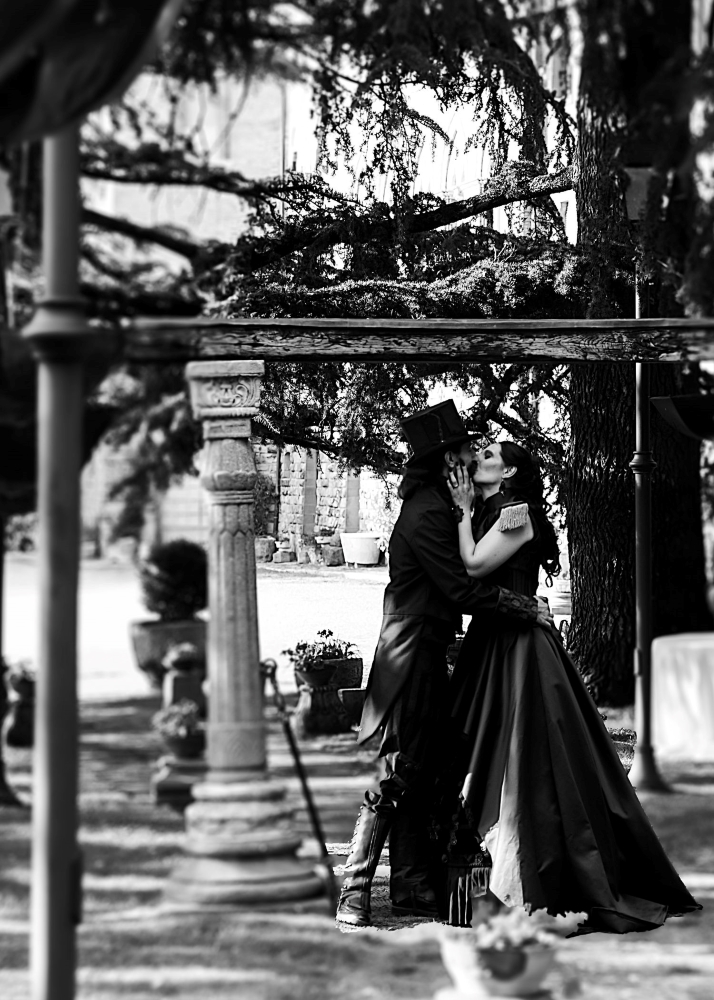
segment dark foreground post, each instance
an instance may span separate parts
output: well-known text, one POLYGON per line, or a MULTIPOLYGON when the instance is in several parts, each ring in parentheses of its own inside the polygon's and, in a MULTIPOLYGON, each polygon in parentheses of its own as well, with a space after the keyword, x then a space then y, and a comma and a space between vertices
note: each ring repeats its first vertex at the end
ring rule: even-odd
POLYGON ((83 378, 82 351, 88 330, 77 285, 79 196, 78 191, 78 133, 73 127, 44 141, 44 200, 43 255, 47 292, 26 332, 38 362, 38 480, 40 609, 33 800, 31 935, 31 987, 33 1000, 70 1000, 74 995, 75 959, 75 926, 80 920, 80 869, 77 842, 77 734, 76 645, 83 378))

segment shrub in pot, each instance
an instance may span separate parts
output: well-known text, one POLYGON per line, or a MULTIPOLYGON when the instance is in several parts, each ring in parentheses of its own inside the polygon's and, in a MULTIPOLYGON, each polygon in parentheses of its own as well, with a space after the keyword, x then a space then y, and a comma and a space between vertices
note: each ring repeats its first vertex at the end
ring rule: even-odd
POLYGON ((144 671, 154 687, 161 689, 165 670, 162 662, 171 647, 185 643, 195 646, 200 657, 205 660, 206 640, 206 621, 196 616, 207 606, 207 554, 201 545, 184 539, 178 539, 153 546, 139 565, 139 576, 144 605, 148 611, 157 615, 157 619, 131 623, 131 637, 139 668, 144 671))

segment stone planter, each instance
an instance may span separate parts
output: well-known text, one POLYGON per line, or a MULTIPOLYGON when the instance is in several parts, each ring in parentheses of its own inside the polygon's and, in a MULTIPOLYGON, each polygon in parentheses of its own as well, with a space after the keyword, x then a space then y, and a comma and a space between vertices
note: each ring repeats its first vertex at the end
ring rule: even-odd
POLYGON ((296 735, 304 737, 350 732, 353 722, 338 693, 338 688, 357 687, 362 683, 363 663, 361 657, 321 661, 320 669, 302 670, 294 668, 299 691, 298 701, 291 722, 296 735))
POLYGON ((380 547, 379 543, 382 536, 380 533, 360 532, 342 532, 340 539, 346 563, 365 565, 377 565, 380 553, 380 547))
MULTIPOLYGON (((17 677, 9 674, 8 683, 12 693, 8 700, 7 714, 4 726, 4 734, 7 745, 18 748, 33 748, 34 741, 35 680, 27 677, 17 677)), ((2 718, 0 718, 0 725, 2 725, 2 718)))
POLYGON ((551 946, 537 944, 501 950, 497 949, 477 949, 472 935, 467 930, 459 933, 442 933, 440 937, 441 956, 447 971, 454 984, 454 989, 441 990, 437 992, 435 1000, 484 1000, 492 996, 513 997, 528 997, 540 993, 543 980, 555 963, 556 953, 551 946))
POLYGON ((277 545, 275 538, 271 536, 259 536, 254 539, 256 561, 261 562, 271 562, 276 551, 277 545))
POLYGON ((607 728, 612 739, 621 762, 627 774, 632 766, 637 738, 636 734, 634 730, 624 728, 616 729, 607 728))
POLYGON ((191 758, 179 757, 169 754, 161 758, 151 779, 151 784, 154 800, 157 805, 167 805, 179 812, 183 812, 193 801, 192 786, 205 780, 207 769, 205 759, 201 756, 191 758))
POLYGON ((508 950, 484 949, 479 950, 479 958, 482 969, 482 980, 486 989, 491 996, 514 997, 528 997, 541 992, 542 982, 555 963, 556 952, 551 946, 534 944, 508 950))
POLYGON ((206 651, 206 639, 207 623, 202 619, 196 618, 182 621, 163 621, 157 620, 130 623, 130 635, 138 666, 147 676, 153 689, 161 690, 166 670, 162 663, 167 653, 172 646, 184 643, 190 643, 196 647, 200 657, 205 663, 206 651))
POLYGON ((179 760, 183 759, 194 760, 202 755, 205 749, 206 743, 206 735, 204 730, 200 730, 184 736, 176 736, 162 735, 162 739, 167 749, 179 760))
POLYGON ((348 688, 338 688, 338 695, 344 707, 344 709, 352 725, 358 725, 360 721, 366 695, 366 689, 358 687, 350 687, 348 688))

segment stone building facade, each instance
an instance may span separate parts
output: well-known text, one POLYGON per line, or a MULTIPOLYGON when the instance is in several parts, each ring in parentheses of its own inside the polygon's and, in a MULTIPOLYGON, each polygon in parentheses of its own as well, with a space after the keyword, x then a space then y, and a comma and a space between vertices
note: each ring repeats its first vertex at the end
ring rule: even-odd
POLYGON ((337 461, 321 453, 295 447, 282 449, 276 486, 278 491, 278 535, 289 539, 291 550, 298 552, 303 538, 324 538, 343 532, 367 531, 379 533, 388 539, 398 512, 396 494, 397 478, 393 477, 383 480, 366 470, 357 473, 340 468, 337 461))
MULTIPOLYGON (((397 476, 383 480, 366 470, 357 474, 340 468, 337 461, 323 454, 296 447, 280 447, 273 443, 253 442, 257 472, 274 483, 275 496, 267 521, 267 531, 277 539, 289 542, 289 550, 299 557, 305 546, 316 538, 326 538, 342 532, 366 531, 378 533, 388 540, 400 504, 396 497, 397 476)), ((137 546, 183 538, 203 543, 207 535, 207 513, 202 490, 197 477, 189 476, 154 498, 146 512, 146 521, 141 539, 132 545, 131 541, 111 542, 111 535, 120 507, 119 501, 109 499, 110 488, 131 469, 127 454, 100 446, 82 474, 82 511, 83 533, 86 544, 96 555, 127 559, 134 554, 137 546)))

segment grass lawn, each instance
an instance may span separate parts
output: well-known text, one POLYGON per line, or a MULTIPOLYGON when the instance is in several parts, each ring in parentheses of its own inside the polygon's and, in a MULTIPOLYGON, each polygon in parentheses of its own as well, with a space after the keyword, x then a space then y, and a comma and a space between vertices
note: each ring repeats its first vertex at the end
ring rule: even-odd
MULTIPOLYGON (((79 930, 78 996, 84 1000, 107 1000, 175 997, 181 1000, 220 1000, 239 997, 254 1000, 349 1000, 356 998, 427 999, 449 982, 439 956, 435 924, 389 933, 376 931, 340 934, 328 913, 168 915, 158 910, 163 884, 181 853, 183 823, 180 815, 151 803, 148 778, 162 748, 148 727, 157 699, 149 697, 126 702, 85 704, 82 711, 81 766, 81 840, 84 856, 84 921, 79 930)), ((710 970, 704 953, 714 937, 714 883, 703 914, 671 921, 655 934, 612 939, 596 934, 563 945, 564 968, 551 976, 552 997, 565 996, 568 977, 578 974, 585 1000, 710 1000, 714 993, 714 958, 710 970)), ((678 870, 689 873, 714 874, 714 765, 665 769, 678 790, 676 794, 642 797, 653 823, 678 870)), ((29 815, 0 807, 0 1000, 28 1000, 29 815)), ((6 752, 9 774, 21 794, 30 787, 30 752, 10 749, 6 752)))

